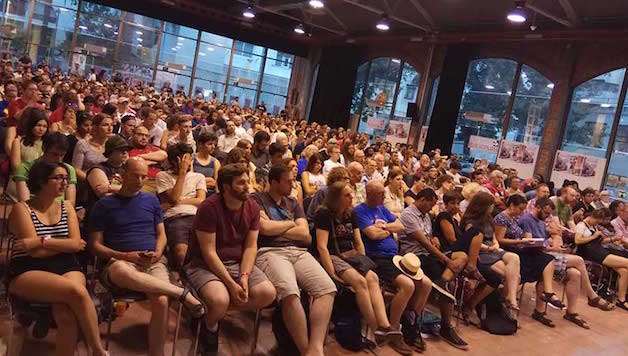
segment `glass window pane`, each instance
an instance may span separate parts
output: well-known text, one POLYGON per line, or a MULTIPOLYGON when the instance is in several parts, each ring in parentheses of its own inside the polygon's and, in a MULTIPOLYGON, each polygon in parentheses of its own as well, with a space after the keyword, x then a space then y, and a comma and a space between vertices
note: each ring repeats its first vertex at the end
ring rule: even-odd
POLYGON ((40 2, 49 4, 54 6, 63 7, 70 9, 77 10, 78 8, 78 1, 74 0, 39 0, 40 2))
POLYGON ((203 43, 201 43, 199 49, 199 55, 197 60, 196 77, 201 79, 215 82, 226 83, 227 79, 227 74, 231 52, 230 48, 219 47, 203 43))
POLYGON ((625 99, 623 106, 622 111, 613 149, 610 160, 604 189, 609 190, 612 199, 628 200, 627 192, 628 182, 628 99, 625 99))
POLYGON ((24 51, 26 47, 26 41, 25 37, 26 33, 30 5, 30 1, 26 0, 0 0, 0 25, 1 30, 0 35, 0 42, 1 48, 14 51, 19 53, 24 51))
POLYGON ((580 153, 592 156, 605 157, 612 124, 617 107, 622 83, 625 72, 625 67, 599 76, 579 85, 574 90, 570 110, 565 128, 565 132, 561 150, 580 153))
POLYGON ((268 53, 273 52, 274 56, 272 59, 269 55, 266 60, 263 77, 261 91, 287 96, 294 58, 294 56, 286 53, 268 50, 268 53))
POLYGON ((194 83, 193 93, 196 97, 199 92, 203 97, 203 98, 207 100, 211 99, 214 93, 216 93, 217 97, 222 101, 224 93, 225 88, 225 84, 213 81, 209 81, 195 78, 194 83))
POLYGON ((157 48, 158 34, 158 30, 151 30, 128 23, 124 23, 123 28, 118 55, 118 60, 123 63, 147 66, 154 66, 157 48))
POLYGON ((368 82, 366 86, 365 99, 365 104, 362 112, 358 131, 375 136, 385 137, 386 131, 392 108, 393 97, 398 84, 399 72, 401 69, 401 60, 392 58, 377 58, 372 60, 368 82), (375 125, 368 125, 368 118, 370 117, 377 119, 379 124, 375 125))
MULTIPOLYGON (((261 69, 262 57, 241 52, 235 50, 233 57, 232 66, 229 80, 230 86, 246 88, 256 90, 258 83, 261 69)), ((241 100, 241 107, 243 103, 241 100)))
POLYGON ((493 163, 497 157, 497 147, 502 134, 503 121, 512 92, 512 86, 517 67, 517 63, 508 59, 489 58, 475 60, 470 63, 462 98, 454 140, 451 151, 465 158, 473 158, 486 159, 493 163), (490 144, 488 140, 497 140, 497 145, 493 144, 495 150, 484 150, 469 147, 469 139, 474 136, 472 142, 486 141, 482 145, 490 144))
POLYGON ((196 40, 192 40, 175 35, 163 33, 159 63, 161 67, 157 69, 168 68, 168 71, 178 74, 192 75, 191 74, 196 48, 196 40))
POLYGON ((356 81, 354 89, 350 111, 350 115, 356 114, 359 110, 360 106, 362 102, 364 91, 364 85, 365 85, 368 68, 370 62, 366 62, 359 66, 356 76, 356 81))
POLYGON ((112 20, 112 22, 119 22, 121 14, 121 10, 106 6, 86 1, 82 1, 80 12, 87 15, 91 16, 95 16, 108 18, 112 20))
POLYGON ((416 103, 417 96, 420 83, 421 76, 409 63, 404 63, 399 90, 397 97, 394 116, 397 117, 407 117, 407 113, 408 103, 416 103))
POLYGON ((187 38, 197 40, 198 36, 198 30, 191 28, 172 23, 166 22, 164 24, 164 32, 178 36, 187 38))
MULTIPOLYGON (((142 83, 144 84, 152 82, 153 74, 153 70, 152 66, 145 66, 134 64, 126 63, 122 63, 117 65, 116 71, 121 73, 123 78, 127 78, 131 81, 130 85, 134 85, 138 83, 142 83)), ((186 91, 187 93, 187 86, 186 91)))
POLYGON ((231 49, 233 45, 233 40, 229 38, 214 34, 206 32, 202 32, 201 37, 201 41, 207 43, 211 44, 215 46, 218 46, 231 49))
POLYGON ((34 9, 31 29, 29 43, 44 46, 54 49, 61 50, 70 50, 76 17, 76 11, 49 5, 49 4, 37 1, 34 9))
POLYGON ((238 51, 247 55, 251 55, 252 54, 257 55, 261 55, 260 56, 264 54, 264 47, 258 46, 248 43, 236 40, 235 43, 235 49, 238 51))
POLYGON ((535 145, 540 145, 541 139, 553 88, 553 84, 545 77, 537 71, 530 67, 523 65, 521 71, 520 77, 516 92, 508 130, 506 136, 507 140, 527 143, 535 145))
POLYGON ((440 75, 436 77, 432 86, 432 90, 430 95, 430 99, 425 126, 429 126, 431 121, 438 89, 440 79, 440 75))
POLYGON ((81 3, 81 9, 79 13, 79 23, 76 46, 72 51, 82 53, 73 55, 73 63, 80 63, 83 67, 83 63, 89 68, 93 67, 99 70, 105 70, 109 72, 112 68, 119 27, 119 18, 121 14, 120 10, 102 5, 90 3, 85 1, 81 3))
POLYGON ((178 90, 182 89, 184 93, 188 94, 189 87, 191 79, 189 76, 182 75, 166 71, 158 70, 156 74, 155 86, 160 92, 165 83, 169 83, 174 93, 178 90))
POLYGON ((284 109, 286 102, 286 97, 279 95, 274 95, 270 93, 266 93, 262 92, 260 95, 259 103, 264 103, 268 112, 274 115, 279 115, 280 111, 284 109))
POLYGON ((255 90, 248 89, 241 87, 230 85, 228 89, 227 96, 227 101, 229 102, 233 101, 237 96, 240 107, 245 108, 251 108, 255 105, 256 94, 255 90))
POLYGON ((149 28, 153 29, 157 31, 159 30, 161 24, 161 20, 156 19, 141 15, 129 12, 126 12, 124 19, 125 22, 132 24, 138 25, 145 28, 149 28))
POLYGON ((38 46, 33 44, 29 46, 29 56, 33 59, 35 64, 40 63, 45 60, 48 64, 51 70, 58 68, 63 72, 67 72, 69 64, 70 52, 62 50, 51 48, 43 46, 38 46))

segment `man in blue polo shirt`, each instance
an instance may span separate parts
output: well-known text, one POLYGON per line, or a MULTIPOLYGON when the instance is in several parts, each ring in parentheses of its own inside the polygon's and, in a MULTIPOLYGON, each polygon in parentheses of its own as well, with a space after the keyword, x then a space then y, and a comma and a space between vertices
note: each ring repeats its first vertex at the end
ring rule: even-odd
POLYGON ((156 195, 140 191, 148 173, 148 165, 142 158, 130 158, 123 166, 121 172, 122 185, 118 193, 101 198, 92 208, 89 223, 89 227, 92 251, 96 256, 110 260, 105 269, 105 280, 114 286, 147 294, 151 302, 152 314, 149 327, 149 355, 163 355, 167 332, 168 297, 181 300, 194 317, 200 317, 204 312, 203 305, 186 290, 170 283, 166 257, 162 256, 166 245, 166 238, 161 207, 156 195))
MULTIPOLYGON (((402 314, 408 308, 405 318, 414 322, 415 318, 413 314, 420 315, 427 301, 432 285, 431 280, 425 276, 420 281, 411 279, 395 266, 392 259, 398 252, 396 239, 393 234, 404 232, 403 224, 383 205, 384 195, 384 184, 378 180, 370 180, 366 186, 366 201, 354 208, 367 256, 373 260, 377 266, 374 271, 379 277, 394 287, 397 292, 391 303, 389 320, 392 329, 399 330, 402 314)), ((403 339, 392 340, 390 346, 403 355, 412 354, 412 349, 405 343, 403 339)), ((425 348, 424 341, 420 337, 415 339, 412 347, 421 353, 425 348)))

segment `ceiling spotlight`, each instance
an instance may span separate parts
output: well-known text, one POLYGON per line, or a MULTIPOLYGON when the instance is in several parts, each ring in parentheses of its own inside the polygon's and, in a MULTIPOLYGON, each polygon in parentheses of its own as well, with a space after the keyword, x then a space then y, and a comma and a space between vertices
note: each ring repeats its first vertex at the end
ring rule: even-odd
POLYGON ((317 9, 323 8, 324 6, 324 2, 321 0, 310 0, 309 3, 310 7, 317 9))
POLYGON ((400 64, 401 62, 401 60, 399 59, 393 59, 391 60, 393 63, 400 64))
POLYGON ((83 30, 87 30, 88 29, 87 26, 81 25, 80 25, 77 27, 83 30))
POLYGON ((137 38, 138 43, 139 42, 142 42, 144 40, 141 38, 137 38))
POLYGON ((553 89, 554 87, 554 83, 549 83, 548 85, 547 83, 547 88, 553 89))
POLYGON ((612 106, 613 105, 606 103, 601 104, 599 105, 604 108, 608 108, 612 106))
POLYGON ((107 23, 106 24, 105 22, 104 27, 108 28, 112 28, 113 26, 107 23))
POLYGON ((303 25, 302 24, 298 24, 294 29, 294 32, 300 35, 305 34, 305 29, 303 25))
POLYGON ((136 31, 136 34, 141 35, 143 35, 143 32, 141 31, 136 31))
POLYGON ((390 22, 387 15, 383 14, 381 19, 377 22, 376 27, 378 30, 383 31, 388 31, 390 28, 390 22))
POLYGON ((494 86, 489 84, 490 85, 485 85, 485 88, 489 90, 492 90, 496 88, 494 86))
POLYGON ((579 100, 581 101, 579 102, 584 103, 590 103, 591 101, 591 99, 585 98, 579 100))
POLYGON ((248 19, 255 18, 256 15, 252 7, 250 6, 249 6, 243 11, 242 15, 246 18, 250 18, 248 19))
POLYGON ((525 11, 524 10, 525 1, 515 1, 515 8, 510 11, 507 15, 507 19, 512 22, 517 23, 522 23, 526 21, 527 20, 527 16, 525 11))

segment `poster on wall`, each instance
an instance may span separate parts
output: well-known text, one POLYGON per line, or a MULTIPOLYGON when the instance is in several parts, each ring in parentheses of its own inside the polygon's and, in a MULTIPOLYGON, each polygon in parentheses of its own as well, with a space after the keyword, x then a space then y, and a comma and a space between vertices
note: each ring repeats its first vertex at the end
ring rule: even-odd
POLYGON ((486 156, 490 156, 493 161, 499 150, 499 140, 493 138, 489 138, 475 135, 470 135, 468 145, 472 157, 481 158, 489 158, 486 156))
POLYGON ((407 143, 409 135, 410 127, 411 123, 410 121, 406 122, 393 120, 388 123, 388 127, 386 133, 386 141, 392 144, 401 143, 407 143))
POLYGON ((385 124, 387 119, 372 117, 374 116, 369 116, 367 119, 367 127, 373 130, 381 130, 385 129, 385 124))
POLYGON ((426 140, 427 134, 429 127, 430 126, 422 126, 420 132, 417 149, 418 152, 423 152, 426 140))
POLYGON ((551 179, 557 187, 560 187, 565 179, 577 181, 580 188, 583 189, 589 187, 599 189, 603 181, 603 174, 606 162, 605 158, 594 157, 577 153, 562 151, 558 150, 556 154, 554 165, 552 171, 551 179))
POLYGON ((512 141, 507 140, 503 140, 498 154, 497 163, 503 167, 508 168, 516 168, 520 177, 530 177, 534 174, 534 170, 536 162, 539 146, 512 141))

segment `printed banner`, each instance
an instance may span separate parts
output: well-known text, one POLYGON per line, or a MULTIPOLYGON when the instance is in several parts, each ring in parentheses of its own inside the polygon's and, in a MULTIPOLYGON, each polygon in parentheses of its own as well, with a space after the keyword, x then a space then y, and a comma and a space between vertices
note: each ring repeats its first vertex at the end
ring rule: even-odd
POLYGON ((508 168, 516 168, 520 177, 525 178, 533 177, 534 171, 539 146, 506 140, 502 141, 497 161, 497 163, 503 167, 508 168))
POLYGON ((603 174, 606 162, 605 158, 594 157, 572 152, 561 151, 557 151, 551 178, 559 188, 565 179, 577 181, 580 188, 583 189, 589 187, 596 189, 600 188, 603 181, 603 174))
POLYGON ((401 143, 407 143, 409 135, 410 128, 411 122, 409 121, 407 122, 390 120, 388 126, 386 133, 386 141, 392 144, 401 143))
POLYGON ((373 117, 369 116, 367 120, 367 127, 368 127, 374 130, 381 130, 385 129, 385 124, 387 119, 373 117))
POLYGON ((472 150, 480 150, 487 151, 491 153, 497 154, 499 150, 499 140, 475 135, 470 135, 469 140, 468 147, 472 150))

